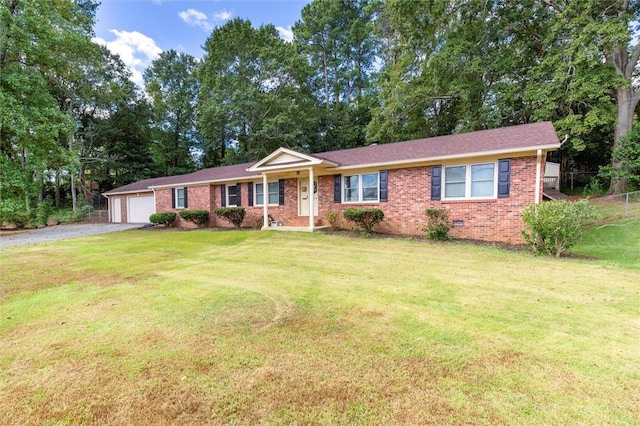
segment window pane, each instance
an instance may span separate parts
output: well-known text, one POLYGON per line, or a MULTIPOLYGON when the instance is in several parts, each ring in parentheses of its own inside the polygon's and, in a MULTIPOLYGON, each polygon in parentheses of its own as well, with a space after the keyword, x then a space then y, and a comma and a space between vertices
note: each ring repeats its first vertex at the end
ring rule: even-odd
POLYGON ((344 178, 345 188, 357 188, 359 185, 359 177, 360 176, 357 175, 353 176, 347 176, 344 178))
POLYGON ((263 184, 258 182, 255 186, 255 205, 261 205, 264 203, 264 199, 263 184))
POLYGON ((349 189, 345 190, 345 201, 350 202, 357 202, 358 200, 358 190, 356 189, 349 189))
POLYGON ((378 189, 376 188, 363 188, 363 200, 368 201, 377 201, 378 199, 378 189))
POLYGON ((346 176, 344 179, 344 201, 349 202, 355 202, 359 201, 359 178, 358 174, 353 176, 346 176))
POLYGON ((472 181, 483 180, 493 180, 494 174, 494 164, 481 164, 477 165, 471 165, 471 175, 472 173, 471 179, 472 181))
POLYGON ((487 164, 479 164, 471 166, 471 197, 494 197, 494 173, 495 165, 491 163, 487 164))
POLYGON ((228 206, 236 206, 237 204, 237 187, 238 186, 234 185, 233 186, 229 186, 227 187, 228 191, 228 206))
POLYGON ((465 197, 466 166, 456 166, 452 167, 445 167, 445 198, 461 198, 465 197))
POLYGON ((364 188, 369 187, 377 187, 378 185, 378 175, 377 173, 375 174, 366 174, 362 175, 363 186, 364 188))
POLYGON ((279 183, 277 182, 270 182, 268 185, 269 190, 268 201, 269 204, 278 204, 279 202, 279 183))
POLYGON ((472 182, 471 187, 471 197, 493 197, 494 184, 493 181, 481 181, 477 182, 472 182))
POLYGON ((378 201, 378 176, 380 176, 376 173, 374 174, 366 174, 362 175, 363 196, 363 201, 378 201))
POLYGON ((185 206, 185 189, 183 188, 180 188, 176 189, 176 207, 180 208, 184 208, 185 206))
POLYGON ((446 183, 445 186, 445 198, 454 197, 464 197, 465 195, 465 183, 463 182, 461 183, 446 183))
POLYGON ((456 182, 464 182, 466 177, 466 166, 458 166, 454 167, 445 167, 445 183, 456 182))

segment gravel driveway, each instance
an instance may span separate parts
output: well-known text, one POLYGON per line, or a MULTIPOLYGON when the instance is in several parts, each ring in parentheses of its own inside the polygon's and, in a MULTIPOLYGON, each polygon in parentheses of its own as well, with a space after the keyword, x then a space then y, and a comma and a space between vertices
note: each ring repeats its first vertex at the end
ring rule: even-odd
POLYGON ((28 245, 59 240, 100 234, 118 231, 142 228, 146 224, 125 224, 103 223, 90 223, 88 224, 72 224, 52 226, 15 233, 0 234, 0 249, 18 246, 28 245))

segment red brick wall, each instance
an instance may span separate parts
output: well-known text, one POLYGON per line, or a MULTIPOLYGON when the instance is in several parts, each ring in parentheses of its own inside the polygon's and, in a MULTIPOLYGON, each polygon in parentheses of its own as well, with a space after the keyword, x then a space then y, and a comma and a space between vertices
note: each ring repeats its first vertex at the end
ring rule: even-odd
MULTIPOLYGON (((209 223, 204 226, 215 226, 215 218, 213 214, 213 210, 211 200, 211 191, 212 187, 208 185, 188 186, 187 195, 187 209, 200 210, 206 210, 210 211, 210 216, 209 223)), ((177 208, 173 208, 173 188, 156 189, 156 212, 175 212, 177 215, 175 226, 186 228, 195 228, 198 226, 192 222, 183 219, 178 215, 182 209, 177 208)))
MULTIPOLYGON (((451 229, 451 235, 455 238, 459 238, 512 243, 522 243, 521 232, 523 225, 521 218, 522 209, 528 204, 535 203, 535 181, 536 171, 535 156, 511 159, 511 176, 510 197, 490 200, 438 201, 430 200, 431 170, 430 166, 389 170, 388 181, 388 202, 355 204, 333 204, 333 176, 322 176, 319 181, 320 195, 320 216, 324 218, 329 210, 341 211, 351 207, 370 207, 383 209, 386 219, 375 229, 380 232, 408 235, 424 235, 422 229, 427 225, 426 208, 444 208, 448 210, 450 221, 462 221, 462 225, 451 229)), ((343 227, 350 228, 351 224, 340 216, 343 227)), ((540 184, 540 195, 542 195, 542 178, 540 184)))
MULTIPOLYGON (((455 238, 474 239, 499 242, 522 243, 521 232, 523 225, 521 218, 522 209, 535 200, 536 157, 525 157, 511 159, 511 176, 510 197, 490 200, 436 201, 430 200, 431 166, 388 170, 388 202, 353 204, 333 203, 333 176, 318 176, 318 216, 315 223, 327 224, 326 215, 331 210, 341 211, 351 207, 374 207, 384 210, 385 220, 376 228, 380 232, 407 235, 424 235, 422 229, 427 225, 426 208, 447 208, 450 221, 462 221, 462 225, 452 228, 451 235, 455 238)), ((209 226, 232 227, 230 223, 216 217, 213 211, 222 204, 220 185, 203 185, 188 188, 188 209, 207 209, 212 213, 209 226)), ((273 219, 288 226, 308 226, 308 217, 298 217, 297 178, 285 179, 285 202, 283 206, 269 206, 268 210, 273 219)), ((247 182, 242 182, 241 187, 241 204, 246 210, 245 226, 252 226, 255 221, 262 223, 263 206, 248 206, 249 196, 247 182)), ((180 211, 171 207, 171 189, 156 190, 156 211, 180 211)), ((196 226, 179 218, 177 226, 190 227, 196 226)), ((340 216, 342 224, 346 229, 353 225, 340 216)), ((539 183, 541 197, 543 184, 542 177, 539 183)))
MULTIPOLYGON (((284 205, 272 205, 268 206, 269 215, 276 221, 280 222, 288 226, 299 226, 298 222, 297 195, 297 179, 285 179, 285 196, 284 205)), ((241 184, 241 203, 246 212, 245 220, 242 226, 249 227, 253 227, 255 222, 262 226, 263 220, 263 206, 249 206, 249 195, 247 181, 241 184)), ((215 205, 214 209, 222 205, 221 200, 221 185, 214 185, 212 191, 215 205)), ((223 227, 233 227, 233 224, 216 217, 216 226, 223 227)), ((255 183, 259 183, 254 181, 254 195, 255 193, 255 183)))

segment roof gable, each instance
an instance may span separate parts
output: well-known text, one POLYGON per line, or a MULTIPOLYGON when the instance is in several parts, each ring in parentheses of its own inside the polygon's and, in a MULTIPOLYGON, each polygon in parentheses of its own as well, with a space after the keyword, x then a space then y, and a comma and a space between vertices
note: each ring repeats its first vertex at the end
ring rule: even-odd
POLYGON ((271 154, 247 169, 250 172, 259 172, 275 170, 280 170, 294 167, 298 168, 319 165, 325 163, 331 166, 337 165, 331 161, 314 156, 298 152, 285 148, 280 148, 271 154))

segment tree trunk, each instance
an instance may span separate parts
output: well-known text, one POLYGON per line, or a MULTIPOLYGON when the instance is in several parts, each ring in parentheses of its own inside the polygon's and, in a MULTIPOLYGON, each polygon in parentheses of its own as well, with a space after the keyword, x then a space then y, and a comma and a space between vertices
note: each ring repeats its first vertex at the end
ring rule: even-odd
POLYGON ((60 178, 61 170, 59 166, 56 170, 55 181, 55 206, 56 208, 60 208, 60 192, 61 180, 60 178))
MULTIPOLYGON (((612 167, 614 171, 619 170, 625 166, 618 160, 616 160, 616 152, 621 149, 623 143, 622 138, 631 131, 633 124, 633 116, 636 105, 638 101, 634 97, 634 93, 632 88, 619 87, 617 90, 617 100, 616 104, 617 110, 617 121, 615 127, 614 143, 612 149, 612 156, 614 159, 612 162, 612 167)), ((609 194, 619 194, 625 192, 629 179, 612 176, 609 189, 609 194)))

